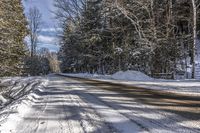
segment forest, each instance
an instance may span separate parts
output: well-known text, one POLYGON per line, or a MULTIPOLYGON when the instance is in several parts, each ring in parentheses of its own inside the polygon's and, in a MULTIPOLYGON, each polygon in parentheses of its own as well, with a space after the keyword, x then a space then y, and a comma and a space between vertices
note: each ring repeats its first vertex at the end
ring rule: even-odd
MULTIPOLYGON (((62 29, 62 32, 58 34, 59 39, 60 49, 57 54, 60 64, 61 71, 67 73, 87 73, 112 74, 118 71, 122 71, 131 70, 140 71, 152 77, 160 77, 164 75, 165 78, 176 78, 176 75, 184 75, 185 78, 196 78, 200 72, 200 60, 198 55, 200 54, 199 37, 200 24, 199 17, 200 13, 199 8, 200 4, 200 0, 110 0, 54 0, 54 5, 56 9, 54 13, 59 25, 62 29)), ((44 49, 41 55, 35 51, 35 46, 37 42, 36 33, 38 32, 31 29, 30 22, 23 13, 23 7, 20 0, 0 0, 0 7, 0 76, 5 76, 29 74, 31 75, 46 74, 53 71, 48 67, 51 61, 47 53, 44 49), (27 35, 32 36, 31 49, 27 48, 27 44, 24 43, 24 39, 27 35), (44 70, 34 72, 31 70, 36 70, 35 67, 39 69, 44 67, 45 66, 44 70), (34 66, 36 64, 41 66, 34 66), (39 63, 33 63, 39 61, 39 63)))
POLYGON ((135 70, 140 71, 152 76, 160 73, 171 74, 173 76, 178 73, 183 73, 188 77, 195 77, 195 69, 197 58, 194 57, 197 55, 197 47, 199 32, 199 1, 187 0, 135 0, 93 0, 83 1, 85 0, 76 1, 56 0, 55 5, 57 8, 57 17, 60 21, 64 30, 61 38, 61 49, 59 53, 62 62, 61 67, 64 72, 85 72, 107 74, 111 74, 117 71, 135 70))

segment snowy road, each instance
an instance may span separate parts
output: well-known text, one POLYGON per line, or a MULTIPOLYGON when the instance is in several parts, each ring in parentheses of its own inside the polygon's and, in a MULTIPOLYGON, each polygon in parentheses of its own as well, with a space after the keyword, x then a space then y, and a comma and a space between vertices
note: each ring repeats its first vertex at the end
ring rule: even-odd
POLYGON ((54 76, 49 76, 46 87, 38 89, 37 88, 28 95, 22 98, 21 101, 14 104, 8 109, 10 115, 1 123, 0 128, 1 133, 141 133, 145 132, 160 133, 178 132, 183 133, 196 132, 196 133, 200 132, 200 111, 199 98, 192 97, 166 96, 155 94, 153 92, 135 89, 126 88, 122 86, 108 84, 96 82, 72 79, 54 76))

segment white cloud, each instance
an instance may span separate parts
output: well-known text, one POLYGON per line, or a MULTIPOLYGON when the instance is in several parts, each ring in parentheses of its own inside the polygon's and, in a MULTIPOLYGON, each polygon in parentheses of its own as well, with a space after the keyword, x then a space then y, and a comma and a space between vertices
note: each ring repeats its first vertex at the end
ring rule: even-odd
POLYGON ((40 35, 39 34, 38 39, 40 43, 43 43, 48 44, 46 43, 50 44, 54 44, 59 40, 55 37, 48 36, 40 35))
POLYGON ((61 31, 63 29, 59 28, 44 28, 40 30, 43 32, 54 32, 61 31))
MULTIPOLYGON (((38 50, 39 49, 44 47, 47 48, 51 51, 55 51, 53 52, 59 51, 60 46, 55 44, 58 42, 58 38, 54 37, 48 36, 39 35, 38 39, 39 39, 37 46, 38 50)), ((30 36, 26 36, 28 37, 25 37, 24 41, 28 43, 28 46, 30 46, 30 36)))
POLYGON ((59 51, 59 47, 60 48, 58 45, 48 44, 39 44, 38 47, 38 49, 44 48, 48 48, 50 51, 55 52, 59 51))

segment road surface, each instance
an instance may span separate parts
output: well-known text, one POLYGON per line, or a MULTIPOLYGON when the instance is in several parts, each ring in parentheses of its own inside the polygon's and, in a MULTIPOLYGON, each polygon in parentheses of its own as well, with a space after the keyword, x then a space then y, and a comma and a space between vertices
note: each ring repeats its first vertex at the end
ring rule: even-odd
POLYGON ((12 105, 13 107, 9 109, 9 114, 5 121, 0 126, 1 133, 149 133, 168 133, 173 132, 188 133, 192 132, 196 133, 200 133, 200 98, 196 97, 182 96, 175 95, 159 92, 150 91, 145 89, 105 83, 103 82, 97 82, 88 80, 76 79, 59 76, 48 76, 48 83, 45 88, 39 89, 35 88, 30 94, 22 98, 20 102, 12 105))

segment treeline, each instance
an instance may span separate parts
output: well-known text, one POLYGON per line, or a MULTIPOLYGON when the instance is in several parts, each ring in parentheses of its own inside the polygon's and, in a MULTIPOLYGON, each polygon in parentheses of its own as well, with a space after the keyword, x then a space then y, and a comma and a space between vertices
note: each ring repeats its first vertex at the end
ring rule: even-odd
POLYGON ((50 73, 56 73, 60 72, 59 65, 59 63, 57 59, 57 53, 53 52, 50 52, 49 49, 45 48, 41 48, 34 56, 28 56, 25 58, 24 59, 25 64, 24 65, 24 75, 29 75, 33 76, 42 75, 46 75, 50 73))
POLYGON ((5 76, 18 75, 22 73, 23 67, 23 57, 25 56, 26 52, 26 47, 24 44, 24 39, 25 37, 28 33, 27 26, 26 28, 27 22, 25 16, 23 13, 23 7, 21 3, 21 0, 1 0, 0 3, 0 76, 5 76))
POLYGON ((129 70, 127 69, 142 71, 148 74, 161 73, 174 73, 178 71, 186 72, 188 67, 191 68, 194 76, 195 57, 196 43, 199 28, 198 24, 199 14, 199 1, 189 0, 119 0, 55 0, 55 7, 57 7, 56 16, 60 21, 63 28, 63 32, 61 36, 61 42, 60 58, 62 61, 61 67, 63 72, 95 72, 105 74, 105 73, 109 74, 121 70, 129 70))

